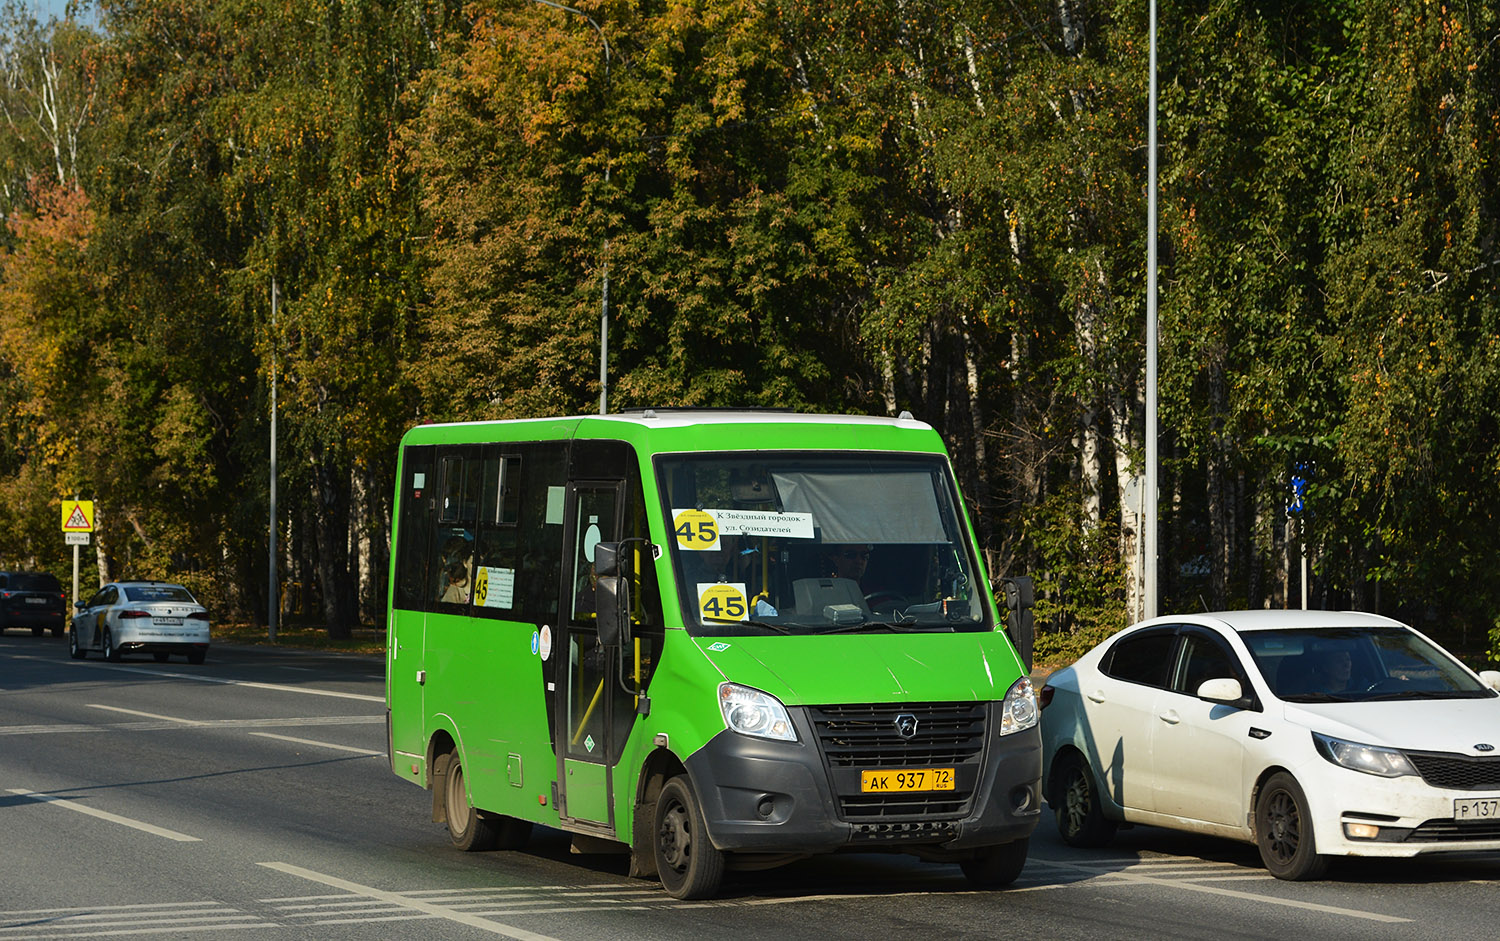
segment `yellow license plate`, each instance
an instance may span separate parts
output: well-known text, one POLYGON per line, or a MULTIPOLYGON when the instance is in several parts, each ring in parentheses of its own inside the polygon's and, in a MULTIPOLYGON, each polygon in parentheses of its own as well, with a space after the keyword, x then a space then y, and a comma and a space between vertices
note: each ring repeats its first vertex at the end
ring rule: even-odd
POLYGON ((927 769, 869 770, 861 772, 861 791, 865 793, 876 793, 922 791, 950 791, 955 789, 954 768, 929 768, 927 769))

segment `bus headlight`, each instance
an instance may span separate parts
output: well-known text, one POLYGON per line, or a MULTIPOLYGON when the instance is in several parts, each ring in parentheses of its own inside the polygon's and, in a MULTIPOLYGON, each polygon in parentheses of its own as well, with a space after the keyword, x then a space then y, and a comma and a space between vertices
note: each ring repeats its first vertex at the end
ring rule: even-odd
POLYGON ((1021 677, 1010 687, 1003 702, 1000 732, 1002 736, 1029 729, 1038 723, 1039 709, 1035 690, 1029 678, 1021 677))
POLYGON ((718 686, 719 705, 727 728, 741 734, 783 741, 797 742, 797 737, 785 707, 777 698, 761 691, 725 681, 718 686))

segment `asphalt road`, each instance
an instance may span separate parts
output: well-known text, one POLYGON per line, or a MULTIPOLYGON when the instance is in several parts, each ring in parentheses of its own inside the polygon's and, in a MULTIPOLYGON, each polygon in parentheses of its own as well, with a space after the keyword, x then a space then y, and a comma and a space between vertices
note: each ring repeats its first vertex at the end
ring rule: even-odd
POLYGON ((67 659, 64 639, 10 632, 0 645, 0 940, 99 937, 234 939, 699 939, 705 937, 943 941, 1020 935, 1051 938, 1493 938, 1500 934, 1500 856, 1432 857, 1408 861, 1342 860, 1323 883, 1289 884, 1268 877, 1251 846, 1145 828, 1128 829, 1105 851, 1077 851, 1060 844, 1048 814, 1032 842, 1028 866, 1013 888, 995 892, 972 891, 957 868, 876 854, 819 858, 768 872, 731 873, 720 900, 692 903, 671 900, 655 883, 626 878, 624 857, 572 854, 566 834, 542 828, 523 852, 463 854, 450 849, 442 826, 430 823, 430 795, 392 775, 385 759, 381 660, 215 647, 202 667, 133 657, 120 664, 67 659))

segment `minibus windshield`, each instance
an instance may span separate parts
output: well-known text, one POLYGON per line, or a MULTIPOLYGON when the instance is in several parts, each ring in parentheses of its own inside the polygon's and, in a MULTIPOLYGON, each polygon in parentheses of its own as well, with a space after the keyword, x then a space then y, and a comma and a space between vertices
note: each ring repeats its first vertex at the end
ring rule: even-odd
POLYGON ((967 535, 955 510, 956 493, 946 462, 939 457, 841 452, 717 452, 712 454, 662 456, 656 464, 670 528, 669 551, 686 624, 693 633, 707 635, 971 631, 991 629, 967 535))

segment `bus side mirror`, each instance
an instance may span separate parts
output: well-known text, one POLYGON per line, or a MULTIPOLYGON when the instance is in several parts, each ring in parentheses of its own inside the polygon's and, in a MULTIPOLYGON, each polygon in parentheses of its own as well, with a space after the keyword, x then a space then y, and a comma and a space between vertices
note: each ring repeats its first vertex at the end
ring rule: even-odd
POLYGON ((1032 667, 1035 629, 1032 609, 1034 604, 1034 587, 1031 577, 1020 576, 1001 580, 1007 611, 1007 633, 1018 652, 1026 669, 1030 671, 1032 667))
POLYGON ((594 567, 597 575, 595 605, 597 629, 600 643, 606 646, 617 646, 629 644, 631 639, 630 622, 631 605, 629 595, 630 574, 621 551, 623 545, 612 542, 599 542, 594 549, 594 567))

